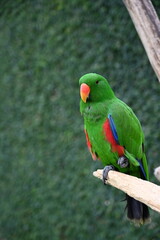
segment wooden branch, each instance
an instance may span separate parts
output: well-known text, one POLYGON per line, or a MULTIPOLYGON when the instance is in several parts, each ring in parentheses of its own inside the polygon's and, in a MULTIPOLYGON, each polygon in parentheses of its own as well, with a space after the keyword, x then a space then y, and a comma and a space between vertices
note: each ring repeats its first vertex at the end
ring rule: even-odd
POLYGON ((151 64, 160 82, 160 22, 155 10, 150 0, 123 0, 124 3, 131 17, 137 31, 145 49, 151 64))
MULTIPOLYGON (((109 171, 108 176, 108 180, 105 182, 123 191, 129 195, 130 196, 141 202, 145 203, 147 205, 151 208, 158 212, 160 212, 160 186, 159 186, 148 181, 143 180, 136 177, 132 176, 122 173, 115 171, 109 171)), ((93 171, 93 175, 98 178, 102 179, 102 176, 103 170, 100 170, 100 169, 94 172, 93 171)))

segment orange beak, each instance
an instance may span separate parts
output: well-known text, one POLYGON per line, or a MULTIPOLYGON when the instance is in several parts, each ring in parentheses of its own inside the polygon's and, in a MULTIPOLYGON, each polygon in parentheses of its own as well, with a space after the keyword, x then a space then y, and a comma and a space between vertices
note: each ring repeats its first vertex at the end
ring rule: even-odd
POLYGON ((83 83, 82 83, 80 87, 80 94, 82 101, 86 103, 88 96, 89 98, 90 88, 87 84, 83 83))

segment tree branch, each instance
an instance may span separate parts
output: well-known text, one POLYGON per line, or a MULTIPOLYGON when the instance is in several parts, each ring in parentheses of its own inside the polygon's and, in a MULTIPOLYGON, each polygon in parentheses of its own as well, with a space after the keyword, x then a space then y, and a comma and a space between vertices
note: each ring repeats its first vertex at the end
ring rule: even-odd
POLYGON ((155 10, 150 0, 123 0, 124 3, 131 17, 136 29, 145 49, 151 64, 160 82, 160 22, 155 10))
MULTIPOLYGON (((123 191, 129 195, 130 196, 141 202, 145 203, 147 205, 151 208, 158 212, 160 212, 160 186, 159 186, 148 181, 143 180, 136 177, 132 176, 122 173, 115 171, 109 171, 108 176, 108 180, 105 182, 123 191)), ((94 172, 93 171, 93 175, 98 178, 102 179, 102 176, 103 170, 100 170, 100 169, 94 172)))

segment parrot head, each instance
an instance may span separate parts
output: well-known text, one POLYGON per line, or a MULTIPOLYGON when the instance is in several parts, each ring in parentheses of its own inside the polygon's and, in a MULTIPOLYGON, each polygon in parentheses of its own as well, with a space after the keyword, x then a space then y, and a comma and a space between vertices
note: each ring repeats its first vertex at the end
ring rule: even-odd
POLYGON ((111 99, 114 97, 114 94, 107 80, 102 76, 98 74, 94 73, 88 73, 81 77, 79 81, 80 87, 80 93, 81 99, 84 104, 95 102, 100 102, 111 99))

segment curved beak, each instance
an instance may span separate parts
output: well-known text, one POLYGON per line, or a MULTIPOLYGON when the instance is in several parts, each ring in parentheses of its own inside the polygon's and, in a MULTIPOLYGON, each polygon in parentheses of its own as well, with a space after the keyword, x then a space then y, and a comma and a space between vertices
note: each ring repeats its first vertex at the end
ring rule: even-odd
POLYGON ((80 87, 80 95, 83 102, 86 103, 88 96, 89 98, 90 88, 87 84, 83 83, 82 83, 80 87))

